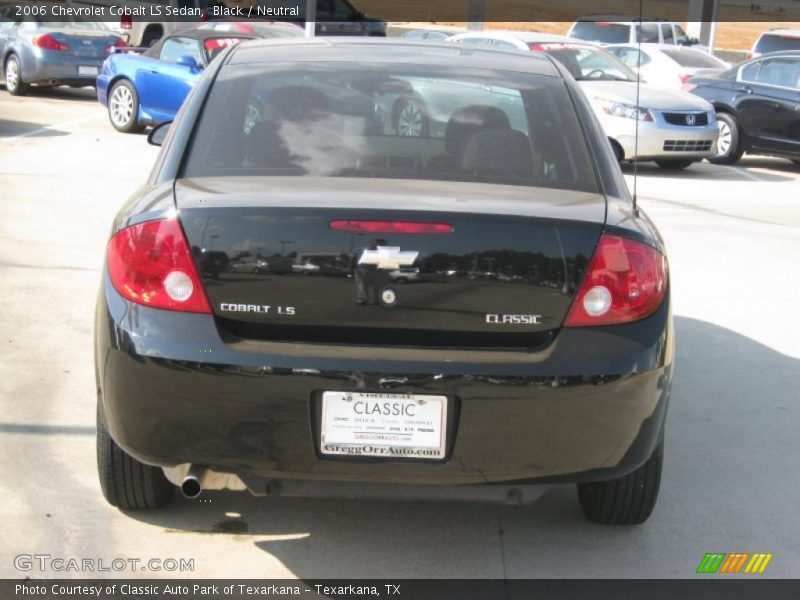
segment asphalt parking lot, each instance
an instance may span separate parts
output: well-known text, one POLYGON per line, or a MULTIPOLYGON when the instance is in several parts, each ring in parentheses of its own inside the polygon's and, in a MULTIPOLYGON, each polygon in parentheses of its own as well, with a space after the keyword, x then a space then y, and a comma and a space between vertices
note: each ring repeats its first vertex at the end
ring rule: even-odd
POLYGON ((649 165, 640 166, 639 203, 657 222, 669 249, 677 334, 677 372, 667 426, 665 467, 660 498, 652 517, 643 527, 619 528, 591 525, 580 515, 574 486, 555 487, 531 507, 297 499, 256 499, 244 494, 217 491, 192 502, 177 495, 169 508, 149 513, 123 514, 104 503, 95 474, 95 401, 91 341, 94 304, 107 234, 115 211, 145 177, 158 151, 143 136, 116 133, 90 90, 59 89, 17 98, 0 89, 0 448, 3 538, 0 577, 86 575, 82 573, 18 572, 12 558, 23 553, 69 558, 189 558, 195 561, 194 573, 105 572, 98 576, 303 577, 510 577, 691 577, 706 552, 767 552, 775 554, 764 577, 800 577, 800 522, 797 517, 800 410, 800 320, 798 316, 800 244, 800 168, 785 160, 747 157, 733 168, 700 163, 681 173, 668 173, 649 165))

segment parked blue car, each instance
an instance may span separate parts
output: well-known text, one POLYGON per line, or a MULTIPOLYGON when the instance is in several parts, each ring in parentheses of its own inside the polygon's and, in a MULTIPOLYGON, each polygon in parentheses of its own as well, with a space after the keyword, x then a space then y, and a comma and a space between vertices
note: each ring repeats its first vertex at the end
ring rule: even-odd
POLYGON ((46 17, 34 16, 17 17, 14 5, 0 7, 0 62, 7 91, 13 95, 24 95, 28 90, 30 85, 49 86, 69 85, 75 87, 94 85, 104 59, 116 48, 127 45, 103 23, 87 21, 76 17, 66 17, 59 22, 45 21, 46 17))
POLYGON ((200 77, 204 69, 225 47, 260 36, 228 31, 219 31, 197 28, 177 31, 165 37, 142 54, 127 52, 113 54, 107 58, 97 79, 97 96, 100 103, 107 106, 110 121, 117 130, 128 133, 141 131, 147 126, 173 120, 184 100, 200 77))

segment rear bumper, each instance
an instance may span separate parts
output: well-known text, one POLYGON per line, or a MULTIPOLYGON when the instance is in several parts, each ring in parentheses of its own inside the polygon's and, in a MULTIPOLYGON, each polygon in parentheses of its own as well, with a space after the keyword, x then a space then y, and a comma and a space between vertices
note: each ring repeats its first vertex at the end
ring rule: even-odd
POLYGON ((150 309, 127 302, 118 295, 106 278, 98 299, 95 344, 100 417, 117 443, 140 461, 164 467, 190 463, 241 476, 244 481, 282 480, 420 484, 529 483, 604 480, 631 472, 650 456, 662 433, 672 378, 673 334, 669 300, 649 319, 616 328, 564 329, 546 351, 539 354, 440 350, 366 349, 223 339, 212 317, 150 309), (447 461, 435 463, 363 458, 332 459, 319 457, 316 403, 322 390, 397 391, 448 395, 454 402, 447 461))
POLYGON ((76 57, 66 52, 43 51, 31 54, 32 60, 27 61, 23 60, 23 81, 36 84, 55 82, 66 84, 87 86, 94 85, 98 75, 101 70, 104 58, 85 57, 76 57), (95 74, 81 74, 78 69, 83 67, 96 69, 95 74))

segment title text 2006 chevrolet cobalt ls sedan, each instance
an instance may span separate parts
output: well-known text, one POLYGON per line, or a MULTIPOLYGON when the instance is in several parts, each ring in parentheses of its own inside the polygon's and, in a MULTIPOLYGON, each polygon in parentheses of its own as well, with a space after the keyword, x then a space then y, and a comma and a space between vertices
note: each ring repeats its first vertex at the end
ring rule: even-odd
POLYGON ((456 497, 527 502, 547 483, 575 482, 583 512, 594 522, 629 524, 646 521, 655 503, 660 479, 665 414, 672 380, 673 336, 664 245, 650 220, 633 208, 614 156, 582 92, 567 72, 549 56, 410 42, 295 40, 246 42, 225 51, 208 69, 169 130, 150 178, 118 214, 109 243, 96 320, 99 473, 105 498, 121 508, 156 508, 168 502, 176 484, 191 498, 206 489, 247 489, 256 494, 378 495, 399 498, 456 497), (423 93, 449 102, 449 114, 425 115, 427 136, 407 136, 398 131, 391 107, 423 93))

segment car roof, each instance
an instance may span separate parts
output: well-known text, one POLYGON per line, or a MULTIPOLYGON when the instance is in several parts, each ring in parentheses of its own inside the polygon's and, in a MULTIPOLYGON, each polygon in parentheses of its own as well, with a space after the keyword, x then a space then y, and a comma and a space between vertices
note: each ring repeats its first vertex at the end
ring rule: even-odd
MULTIPOLYGON (((642 50, 667 50, 681 52, 699 52, 711 56, 705 51, 690 47, 672 44, 652 43, 646 43, 644 42, 641 44, 642 50)), ((639 48, 639 43, 622 43, 608 44, 605 48, 614 47, 620 47, 639 48)))
POLYGON ((609 14, 589 14, 579 18, 578 21, 591 22, 609 22, 623 24, 629 24, 632 22, 649 22, 674 23, 674 21, 670 21, 666 19, 646 16, 640 16, 637 14, 607 13, 609 14))
POLYGON ((561 77, 560 71, 546 55, 521 53, 517 51, 461 45, 448 42, 417 41, 398 38, 351 38, 342 36, 328 38, 322 37, 306 38, 260 39, 239 44, 232 50, 226 63, 231 65, 282 62, 348 62, 369 64, 388 62, 419 65, 454 66, 520 72, 561 77))
POLYGON ((500 30, 489 30, 491 31, 474 32, 470 32, 459 34, 452 38, 465 39, 474 38, 476 37, 501 39, 506 38, 513 38, 527 43, 542 42, 555 42, 574 44, 582 44, 592 46, 598 46, 595 43, 562 35, 528 31, 500 30))
POLYGON ((764 53, 745 62, 750 62, 764 59, 765 58, 785 56, 800 57, 800 49, 795 49, 791 50, 786 50, 764 53))
POLYGON ((761 35, 782 35, 784 34, 800 36, 800 28, 775 28, 762 32, 761 35))

